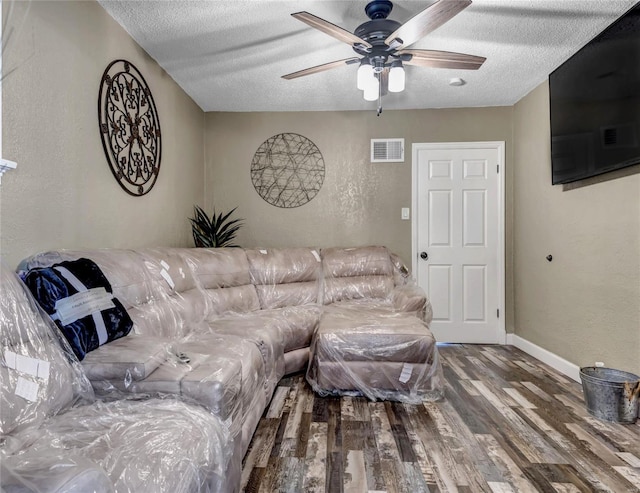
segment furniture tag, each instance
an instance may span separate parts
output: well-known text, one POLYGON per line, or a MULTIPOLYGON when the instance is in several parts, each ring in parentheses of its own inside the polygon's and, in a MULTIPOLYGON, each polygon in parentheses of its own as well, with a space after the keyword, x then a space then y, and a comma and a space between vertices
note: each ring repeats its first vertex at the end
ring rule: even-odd
POLYGON ((5 364, 8 368, 15 369, 16 369, 16 360, 17 354, 5 348, 4 352, 4 356, 5 364))
POLYGON ((170 289, 175 289, 175 284, 168 272, 164 269, 163 268, 160 272, 161 275, 169 285, 172 288, 170 289))
POLYGON ((7 349, 5 349, 4 354, 5 363, 7 367, 26 374, 36 377, 41 378, 46 381, 49 377, 50 367, 50 363, 46 361, 21 355, 7 349))
POLYGON ((163 268, 168 271, 170 270, 170 266, 166 261, 162 260, 161 259, 160 263, 163 268))
POLYGON ((407 383, 411 377, 413 369, 413 364, 405 363, 404 363, 401 374, 398 380, 402 383, 407 383))
POLYGON ((15 394, 31 402, 37 401, 37 396, 39 388, 38 383, 34 382, 22 377, 18 377, 17 386, 16 384, 15 394))
POLYGON ((264 255, 267 255, 268 251, 267 253, 267 250, 263 249, 260 249, 259 252, 264 255))
POLYGON ((315 250, 311 250, 311 252, 315 258, 317 262, 321 262, 321 259, 317 251, 315 250))
POLYGON ((96 287, 83 292, 80 292, 66 298, 56 301, 55 307, 57 315, 62 325, 67 325, 96 312, 116 307, 112 300, 112 295, 106 291, 105 287, 96 287))
POLYGON ((25 373, 32 376, 37 376, 38 368, 38 360, 18 354, 16 356, 16 365, 15 369, 20 372, 25 373))
POLYGON ((38 372, 37 377, 42 379, 46 381, 48 380, 50 372, 50 363, 46 361, 40 360, 38 360, 38 372))

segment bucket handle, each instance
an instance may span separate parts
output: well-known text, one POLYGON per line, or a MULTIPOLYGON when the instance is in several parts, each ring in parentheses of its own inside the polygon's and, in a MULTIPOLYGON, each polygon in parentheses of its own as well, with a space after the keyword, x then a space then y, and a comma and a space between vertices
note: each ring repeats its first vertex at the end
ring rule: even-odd
POLYGON ((624 383, 625 389, 625 394, 630 402, 633 400, 634 396, 640 396, 640 379, 636 382, 626 382, 624 383))

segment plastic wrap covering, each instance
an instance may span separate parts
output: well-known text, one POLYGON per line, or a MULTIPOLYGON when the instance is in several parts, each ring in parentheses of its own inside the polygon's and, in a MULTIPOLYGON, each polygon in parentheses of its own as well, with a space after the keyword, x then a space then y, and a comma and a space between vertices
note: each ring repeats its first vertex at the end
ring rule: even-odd
POLYGON ((20 274, 26 273, 29 269, 47 267, 63 261, 75 260, 81 258, 88 258, 97 264, 110 283, 115 297, 117 297, 126 309, 139 305, 150 303, 157 299, 160 295, 156 286, 146 270, 143 260, 139 254, 132 250, 106 249, 102 250, 63 250, 37 254, 22 261, 19 267, 20 274))
POLYGON ((307 373, 307 379, 315 391, 322 395, 363 395, 372 400, 394 400, 410 403, 439 399, 443 396, 443 379, 435 340, 426 323, 411 314, 394 312, 384 305, 376 308, 370 302, 363 311, 356 305, 342 306, 338 305, 327 307, 323 313, 318 330, 311 346, 310 364, 307 373))
POLYGON ((322 262, 324 281, 323 304, 329 304, 345 300, 374 298, 375 299, 383 299, 387 297, 395 285, 394 276, 394 270, 388 250, 384 247, 370 246, 372 247, 344 248, 330 248, 322 249, 322 262))
POLYGON ((217 335, 223 334, 239 337, 244 340, 252 342, 258 349, 261 355, 262 363, 258 375, 262 381, 264 394, 269 400, 278 382, 284 375, 284 341, 282 333, 278 329, 278 317, 272 317, 261 313, 259 316, 252 314, 230 316, 218 319, 210 323, 210 330, 217 335))
POLYGON ((410 270, 398 255, 392 252, 389 252, 391 262, 393 266, 393 271, 394 281, 396 286, 401 286, 412 281, 410 270))
POLYGON ((304 305, 302 306, 292 306, 279 309, 267 310, 263 310, 254 316, 259 317, 266 328, 277 331, 281 336, 285 353, 294 350, 302 348, 309 347, 313 335, 319 323, 321 311, 321 307, 314 305, 304 305))
POLYGON ((285 361, 285 375, 287 375, 305 370, 306 370, 309 360, 309 347, 297 349, 285 353, 284 357, 285 361))
POLYGON ((237 354, 241 352, 232 347, 233 341, 215 344, 215 341, 192 341, 188 339, 170 344, 163 341, 152 340, 140 346, 140 350, 137 355, 132 351, 122 351, 120 358, 114 350, 115 357, 106 359, 92 368, 92 383, 98 395, 108 399, 124 398, 133 393, 137 398, 170 394, 183 397, 196 402, 220 418, 231 430, 233 436, 240 428, 241 409, 240 407, 242 363, 237 354))
POLYGON ((78 401, 90 401, 94 399, 91 386, 66 341, 62 338, 54 325, 40 309, 16 274, 0 265, 0 432, 3 436, 26 427, 38 425, 48 417, 57 413, 78 401))
MULTIPOLYGON (((206 334, 194 334, 175 347, 182 354, 204 353, 221 358, 227 358, 228 362, 224 371, 228 378, 224 385, 230 389, 227 397, 224 401, 227 407, 224 412, 220 413, 232 430, 232 435, 240 444, 240 461, 247 449, 252 435, 264 410, 273 392, 274 384, 268 376, 273 374, 273 379, 279 379, 276 374, 278 371, 275 360, 266 358, 264 353, 255 342, 239 336, 225 333, 210 333, 206 334)), ((195 394, 191 394, 193 398, 198 398, 195 394)), ((220 360, 219 363, 225 365, 224 361, 220 360)))
POLYGON ((345 300, 360 299, 385 299, 394 288, 394 282, 391 276, 356 276, 345 278, 326 278, 324 281, 324 300, 325 304, 329 304, 345 300))
POLYGON ((308 248, 289 248, 287 249, 262 249, 246 250, 250 268, 251 281, 255 285, 262 309, 266 309, 317 303, 319 288, 318 283, 321 276, 321 259, 317 250, 308 248))
POLYGON ((111 481, 114 491, 121 492, 177 493, 219 491, 229 491, 224 478, 233 447, 226 427, 218 419, 202 408, 171 399, 154 399, 145 401, 117 401, 74 408, 49 420, 44 427, 26 429, 15 437, 24 444, 21 452, 2 458, 3 466, 12 473, 6 482, 12 482, 17 477, 46 485, 45 491, 55 491, 46 479, 58 480, 57 475, 74 472, 69 466, 75 463, 68 458, 82 456, 85 463, 77 462, 77 480, 95 478, 96 483, 82 485, 82 489, 61 491, 104 491, 104 477, 97 473, 102 469, 111 481), (44 478, 34 477, 33 471, 41 470, 44 478), (57 458, 61 469, 53 467, 57 458), (93 462, 93 468, 87 461, 93 462))
POLYGON ((425 295, 424 291, 416 285, 412 284, 407 284, 395 288, 390 292, 389 297, 394 308, 398 311, 407 313, 411 313, 420 318, 429 325, 432 319, 432 309, 431 304, 425 295))
POLYGON ((130 382, 144 380, 166 360, 173 344, 167 339, 148 336, 131 335, 125 338, 117 340, 102 346, 98 349, 89 353, 82 362, 82 366, 88 378, 92 381, 104 380, 130 382))
POLYGON ((218 248, 212 249, 196 248, 179 250, 190 266, 210 302, 209 320, 228 313, 245 313, 261 309, 255 286, 250 282, 249 265, 244 249, 236 248, 218 248))
MULTIPOLYGON (((232 451, 236 449, 228 428, 221 419, 196 404, 190 405, 174 399, 118 400, 105 403, 94 401, 91 386, 69 346, 43 312, 39 311, 33 299, 15 274, 0 267, 0 339, 3 348, 0 354, 1 412, 0 461, 3 467, 2 488, 6 491, 45 491, 192 492, 200 491, 225 492, 233 490, 239 482, 238 467, 228 463, 232 451)), ((106 344, 88 355, 86 362, 94 372, 102 371, 105 375, 143 377, 155 364, 155 356, 135 365, 105 363, 100 351, 110 348, 106 344)), ((109 344, 119 344, 124 338, 109 344)))
POLYGON ((204 321, 211 309, 208 305, 207 298, 197 282, 189 265, 180 253, 182 249, 162 248, 148 248, 140 251, 147 270, 164 294, 164 303, 168 305, 171 312, 175 314, 179 322, 176 327, 166 327, 162 334, 156 332, 152 335, 166 335, 170 337, 179 337, 187 335, 192 329, 193 325, 204 321))
POLYGON ((322 264, 325 277, 349 277, 374 275, 389 276, 393 276, 393 267, 388 250, 384 247, 380 246, 368 246, 366 247, 340 248, 325 248, 321 250, 322 256, 322 264))
POLYGON ((84 492, 101 493, 115 493, 113 485, 105 471, 91 460, 76 455, 62 456, 58 450, 48 455, 41 453, 34 457, 30 454, 26 454, 4 458, 0 464, 0 474, 2 491, 6 493, 80 493, 84 492))
POLYGON ((134 324, 134 333, 168 337, 184 333, 184 321, 167 296, 167 291, 163 285, 167 282, 162 278, 153 278, 141 254, 132 250, 106 249, 104 250, 66 250, 42 253, 23 260, 19 267, 21 275, 34 268, 47 267, 63 261, 87 258, 96 263, 111 285, 114 295, 126 309, 134 324))

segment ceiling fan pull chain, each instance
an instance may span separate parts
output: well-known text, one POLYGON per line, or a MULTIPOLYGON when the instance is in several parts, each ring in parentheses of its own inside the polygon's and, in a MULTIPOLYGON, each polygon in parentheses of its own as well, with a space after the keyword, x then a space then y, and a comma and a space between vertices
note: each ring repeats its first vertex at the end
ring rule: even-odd
POLYGON ((380 116, 382 112, 382 86, 381 73, 380 73, 376 75, 379 79, 378 90, 378 101, 377 116, 380 116))

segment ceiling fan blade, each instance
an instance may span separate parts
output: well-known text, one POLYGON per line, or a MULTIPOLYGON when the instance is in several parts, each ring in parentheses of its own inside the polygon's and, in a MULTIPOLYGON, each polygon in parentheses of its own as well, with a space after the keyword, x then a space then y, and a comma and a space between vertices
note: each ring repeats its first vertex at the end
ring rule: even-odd
POLYGON ((411 45, 423 37, 436 29, 459 13, 471 4, 471 0, 439 0, 411 18, 385 39, 385 45, 398 47, 411 45))
POLYGON ((404 64, 425 67, 455 69, 476 70, 480 68, 486 59, 485 57, 452 52, 428 50, 401 50, 395 54, 400 57, 404 64))
POLYGON ((283 79, 289 80, 300 77, 317 73, 339 67, 339 66, 352 64, 360 61, 359 57, 353 57, 349 58, 335 61, 312 67, 282 76, 283 79))
POLYGON ((340 41, 353 46, 361 45, 367 48, 372 48, 372 45, 366 41, 348 31, 340 27, 314 15, 304 11, 301 12, 290 14, 295 18, 324 33, 329 35, 340 41))

